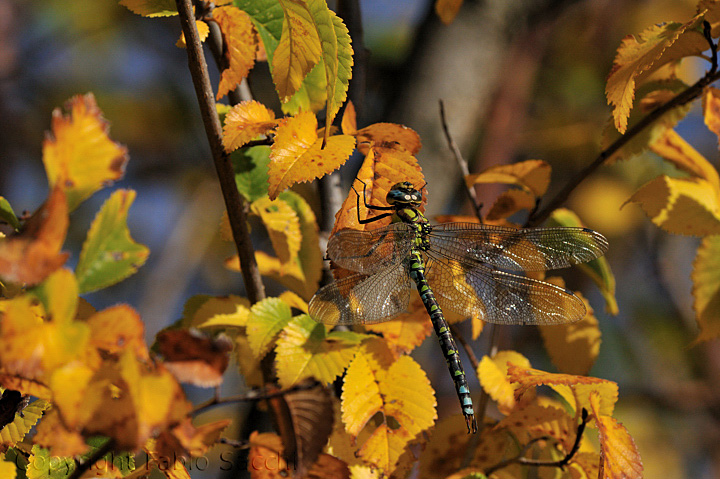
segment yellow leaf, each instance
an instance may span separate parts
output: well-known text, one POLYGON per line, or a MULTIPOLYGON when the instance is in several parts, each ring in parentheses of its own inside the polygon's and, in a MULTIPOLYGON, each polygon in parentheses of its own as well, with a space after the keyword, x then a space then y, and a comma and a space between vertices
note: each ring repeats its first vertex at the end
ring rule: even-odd
MULTIPOLYGON (((19 412, 15 414, 13 421, 5 425, 0 431, 0 447, 4 450, 20 442, 31 429, 44 415, 46 410, 51 407, 50 403, 42 399, 37 399, 22 409, 22 416, 19 412)), ((1 472, 0 477, 4 477, 1 472)))
POLYGON ((393 348, 396 354, 401 353, 407 354, 422 343, 427 336, 429 336, 432 330, 432 324, 429 320, 419 295, 413 295, 408 313, 402 313, 393 320, 380 323, 373 323, 364 325, 366 329, 381 334, 388 342, 389 346, 393 348))
POLYGON ((16 479, 17 469, 15 463, 5 460, 5 456, 3 453, 0 457, 0 477, 8 479, 16 479))
POLYGON ((342 401, 343 421, 349 434, 357 436, 375 414, 380 413, 384 416, 381 425, 374 429, 359 451, 359 455, 366 461, 377 466, 386 473, 390 473, 394 468, 406 444, 421 432, 432 426, 437 416, 435 409, 436 403, 434 392, 425 374, 417 363, 409 356, 402 356, 396 360, 384 341, 372 338, 364 343, 348 368, 343 388, 342 401), (396 423, 397 427, 388 428, 390 423, 396 423))
POLYGON ((508 369, 508 377, 512 383, 518 383, 514 394, 517 399, 527 391, 540 385, 547 385, 560 394, 577 413, 583 407, 589 410, 590 394, 595 392, 599 394, 602 414, 611 415, 618 396, 618 388, 616 383, 598 378, 591 377, 549 373, 539 370, 519 367, 511 364, 508 369))
POLYGON ((184 327, 194 327, 202 329, 209 328, 216 328, 245 327, 250 311, 250 304, 248 299, 237 296, 231 295, 227 297, 215 297, 203 296, 191 298, 186 304, 184 313, 183 324, 184 327))
POLYGON ((284 15, 281 38, 273 54, 272 67, 272 76, 281 101, 285 103, 300 87, 304 78, 321 59, 322 48, 318 34, 310 12, 306 3, 295 0, 280 0, 284 15))
POLYGON ((508 379, 507 373, 508 369, 508 362, 524 368, 529 368, 530 364, 529 360, 519 353, 512 351, 500 351, 492 359, 488 356, 484 356, 479 363, 477 373, 478 377, 483 388, 493 400, 497 402, 500 410, 506 412, 512 410, 515 406, 514 388, 508 379))
POLYGON ((175 2, 172 0, 121 0, 120 4, 132 11, 133 13, 148 17, 156 17, 177 15, 177 8, 175 2))
POLYGON ((264 384, 264 380, 262 375, 261 362, 254 354, 246 336, 239 333, 235 338, 235 346, 236 358, 239 367, 240 373, 243 377, 244 381, 247 386, 261 388, 264 384))
POLYGON ((638 203, 653 223, 669 233, 686 235, 701 236, 720 234, 720 201, 718 190, 710 183, 703 179, 695 177, 678 179, 662 175, 643 185, 628 201, 638 203))
POLYGON ((329 138, 324 148, 322 139, 318 138, 316 130, 317 122, 315 115, 309 112, 301 112, 297 116, 289 118, 278 127, 275 141, 271 148, 270 163, 268 168, 269 194, 271 199, 276 199, 280 192, 296 183, 308 181, 319 178, 341 166, 348 158, 354 149, 355 141, 353 137, 346 135, 337 135, 329 138))
POLYGON ((693 307, 700 330, 700 333, 696 341, 704 341, 720 336, 720 236, 708 236, 703 239, 697 253, 693 266, 692 278, 693 286, 692 292, 694 299, 693 307))
MULTIPOLYGON (((361 196, 365 190, 367 204, 386 206, 386 196, 394 184, 404 181, 408 181, 419 188, 426 183, 416 158, 403 148, 374 145, 369 151, 357 175, 357 181, 353 184, 356 190, 361 196)), ((367 225, 360 224, 358 220, 374 216, 364 205, 361 197, 359 202, 360 210, 358 215, 358 195, 351 190, 335 217, 335 222, 331 235, 341 229, 347 228, 363 230, 378 228, 390 224, 390 218, 367 225)), ((419 211, 423 211, 427 198, 427 191, 423 188, 423 202, 419 211)))
POLYGON ((671 60, 669 56, 664 57, 663 62, 658 62, 665 50, 671 46, 685 30, 696 28, 703 18, 701 14, 684 24, 672 22, 650 27, 636 37, 629 35, 624 38, 617 52, 612 69, 607 80, 606 92, 608 103, 613 106, 613 116, 615 126, 618 132, 622 133, 626 131, 636 87, 636 80, 639 75, 657 68, 671 60))
POLYGON ((39 283, 64 264, 68 257, 68 253, 61 253, 60 250, 64 242, 69 222, 68 217, 68 209, 64 192, 59 186, 52 190, 46 203, 33 214, 19 234, 10 236, 0 241, 0 277, 5 281, 16 283, 23 283, 29 286, 39 283))
POLYGON ((269 198, 265 197, 252 202, 251 207, 251 212, 259 216, 267 230, 274 250, 280 262, 285 263, 296 260, 300 248, 301 238, 299 219, 296 213, 286 202, 281 199, 270 200, 269 198))
POLYGON ((583 319, 574 323, 551 326, 539 326, 544 341, 545 347, 553 362, 561 372, 569 374, 584 375, 588 374, 599 353, 601 338, 601 334, 598 321, 592 308, 579 292, 573 292, 585 302, 587 313, 583 319))
POLYGON ((248 100, 240 103, 232 107, 225 117, 225 121, 223 131, 223 144, 226 152, 230 152, 241 147, 258 136, 266 134, 276 127, 277 122, 274 117, 274 113, 262 104, 253 100, 248 100))
POLYGON ((0 386, 9 389, 15 390, 20 392, 24 395, 34 396, 46 400, 51 400, 52 396, 49 388, 42 381, 28 379, 12 374, 8 374, 4 372, 0 372, 0 386))
POLYGON ((643 467, 640 456, 634 441, 625 427, 613 418, 601 413, 600 408, 600 400, 597 392, 590 395, 590 411, 595 418, 599 433, 601 452, 603 478, 612 479, 627 479, 642 478, 643 467))
MULTIPOLYGON (((673 129, 668 129, 659 139, 650 145, 651 150, 682 171, 705 180, 715 187, 716 191, 720 192, 720 181, 717 171, 709 161, 696 150, 673 129)), ((706 112, 706 123, 708 117, 706 112)))
POLYGON ((53 402, 62 416, 63 422, 71 429, 75 429, 87 422, 92 411, 88 411, 84 406, 87 387, 95 371, 86 365, 78 361, 74 361, 63 366, 55 370, 51 376, 49 385, 53 393, 53 402))
POLYGON ((438 16, 442 22, 446 25, 448 25, 452 23, 459 11, 461 6, 462 6, 463 0, 436 0, 435 5, 435 11, 438 16))
POLYGON ((308 311, 308 305, 306 301, 292 291, 285 291, 279 295, 279 298, 291 307, 299 310, 305 313, 309 312, 308 311))
POLYGON ((519 187, 531 193, 536 197, 540 197, 545 194, 550 182, 551 166, 542 160, 528 160, 514 164, 493 166, 478 174, 468 175, 465 179, 467 187, 471 187, 476 184, 495 183, 500 183, 514 185, 519 187))
POLYGON ((108 127, 92 93, 87 95, 73 97, 65 107, 70 111, 69 116, 63 116, 60 109, 53 110, 52 131, 43 143, 43 161, 51 188, 57 185, 64 190, 67 196, 68 210, 72 211, 84 200, 103 187, 122 177, 128 158, 126 148, 112 141, 108 136, 108 127))
POLYGON ((49 449, 50 456, 58 457, 66 457, 84 454, 88 451, 89 447, 86 443, 82 435, 74 430, 68 430, 65 425, 57 409, 52 409, 46 412, 42 420, 37 427, 37 431, 33 439, 33 443, 39 446, 49 449))
MULTIPOLYGON (((196 27, 198 31, 200 42, 204 42, 209 34, 209 26, 204 21, 200 20, 196 20, 196 27)), ((184 32, 181 32, 180 37, 176 43, 176 46, 180 48, 186 48, 186 42, 184 32)))
POLYGON ((282 331, 276 345, 276 364, 279 382, 282 387, 288 387, 308 377, 313 377, 326 384, 331 382, 343 372, 355 354, 357 344, 366 336, 351 332, 337 331, 326 333, 324 325, 316 322, 308 315, 302 315, 294 318, 282 331))
POLYGON ((220 27, 227 48, 228 66, 222 73, 216 97, 217 101, 231 91, 235 90, 236 86, 246 77, 254 65, 258 41, 255 29, 249 15, 236 7, 218 7, 213 10, 213 17, 220 27))
POLYGON ((422 145, 419 135, 412 129, 402 125, 391 123, 375 123, 359 130, 356 134, 358 145, 358 150, 367 155, 371 142, 378 146, 392 147, 393 144, 397 144, 404 149, 408 151, 410 155, 416 155, 420 150, 422 145), (387 143, 390 145, 383 145, 387 143))

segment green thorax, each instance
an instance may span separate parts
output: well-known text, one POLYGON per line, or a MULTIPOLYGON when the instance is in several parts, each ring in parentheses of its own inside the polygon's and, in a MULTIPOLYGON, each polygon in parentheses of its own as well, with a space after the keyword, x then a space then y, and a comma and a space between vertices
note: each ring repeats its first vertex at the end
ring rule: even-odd
POLYGON ((424 250, 429 246, 429 241, 427 238, 427 230, 428 220, 419 210, 422 200, 422 193, 418 190, 414 188, 410 182, 402 182, 394 185, 387 194, 386 199, 387 203, 394 208, 394 213, 392 217, 392 223, 402 222, 414 226, 417 232, 416 243, 417 247, 424 250))

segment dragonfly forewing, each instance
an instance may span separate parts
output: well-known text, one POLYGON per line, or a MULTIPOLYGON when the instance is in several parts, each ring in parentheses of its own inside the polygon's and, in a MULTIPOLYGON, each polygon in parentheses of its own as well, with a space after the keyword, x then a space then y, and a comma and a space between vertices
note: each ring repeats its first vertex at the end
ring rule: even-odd
POLYGON ((437 254, 456 261, 478 261, 506 271, 538 271, 556 269, 587 262, 602 256, 608 250, 608 242, 600 233, 584 228, 543 228, 515 229, 507 227, 469 223, 452 223, 433 226, 430 235, 431 249, 437 254))
POLYGON ((328 240, 327 255, 332 261, 343 268, 357 272, 370 275, 402 262, 408 255, 413 246, 416 233, 409 225, 402 223, 396 223, 389 226, 369 231, 346 229, 337 232, 328 240))

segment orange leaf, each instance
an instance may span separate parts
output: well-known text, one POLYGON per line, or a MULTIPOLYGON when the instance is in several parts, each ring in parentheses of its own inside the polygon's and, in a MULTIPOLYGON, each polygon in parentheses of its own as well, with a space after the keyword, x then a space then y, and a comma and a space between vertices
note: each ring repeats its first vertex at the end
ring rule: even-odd
POLYGON ((63 422, 57 409, 52 409, 46 412, 37 427, 37 432, 33 438, 33 443, 48 449, 51 455, 55 457, 63 457, 74 456, 86 453, 89 448, 84 439, 79 433, 67 429, 63 422))
POLYGON ((720 90, 713 87, 707 87, 704 92, 702 99, 703 114, 705 123, 708 128, 720 138, 720 90))
POLYGON ((31 285, 38 284, 54 271, 61 267, 67 259, 68 253, 60 253, 68 227, 68 209, 64 192, 60 187, 54 188, 45 204, 29 219, 20 233, 0 241, 0 276, 6 281, 31 285))
MULTIPOLYGON (((196 29, 197 27, 200 42, 204 42, 209 34, 209 28, 208 24, 201 20, 196 20, 196 29)), ((176 43, 176 46, 180 48, 186 48, 187 44, 184 35, 182 31, 180 37, 176 43)))
POLYGON ((248 100, 240 103, 232 107, 225 117, 225 122, 223 130, 223 144, 226 152, 230 152, 241 147, 258 136, 265 135, 272 130, 276 126, 277 122, 274 118, 274 113, 262 104, 253 100, 248 100))
POLYGON ((493 166, 478 174, 468 175, 465 179, 467 187, 471 187, 476 184, 495 183, 499 183, 515 185, 531 193, 536 197, 540 197, 545 193, 550 182, 551 166, 542 160, 528 160, 522 162, 506 165, 493 166))
POLYGON ((122 177, 128 158, 126 148, 112 141, 108 136, 108 127, 92 94, 73 97, 65 106, 70 112, 70 116, 63 116, 60 109, 53 110, 52 131, 43 143, 43 161, 51 187, 58 186, 64 190, 67 196, 68 209, 72 211, 84 200, 103 187, 122 177))
POLYGON ((377 123, 368 126, 357 131, 358 150, 365 155, 370 147, 369 142, 373 142, 377 145, 387 146, 392 148, 392 144, 398 144, 412 155, 416 155, 421 148, 421 141, 419 135, 412 129, 402 125, 391 123, 377 123), (381 145, 386 142, 390 145, 381 145))
POLYGON ((354 105, 352 101, 348 101, 344 111, 341 123, 341 129, 343 134, 350 135, 355 135, 357 132, 356 111, 354 105))
POLYGON ((134 309, 127 305, 115 305, 92 315, 87 321, 91 331, 90 343, 95 347, 103 350, 111 354, 116 354, 125 349, 130 349, 140 359, 150 359, 144 337, 145 329, 144 324, 139 315, 134 309))
POLYGON ((341 166, 348 158, 354 149, 355 141, 353 137, 346 135, 337 135, 329 138, 326 145, 322 148, 323 140, 317 136, 317 120, 314 114, 310 112, 302 112, 297 115, 286 120, 277 128, 276 139, 271 148, 270 161, 268 169, 269 193, 270 199, 274 199, 285 189, 296 183, 308 181, 319 178, 341 166))
MULTIPOLYGON (((284 452, 280 437, 275 434, 252 432, 249 440, 251 448, 248 458, 248 470, 252 479, 285 479, 290 475, 293 465, 293 458, 289 458, 284 452)), ((350 471, 345 463, 327 454, 320 454, 318 460, 310 470, 307 477, 322 479, 350 479, 350 471)))
POLYGON ((236 86, 246 77, 254 65, 257 48, 257 35, 249 15, 235 7, 221 7, 213 9, 213 17, 220 27, 226 43, 228 59, 228 67, 222 73, 216 97, 218 100, 231 91, 235 90, 236 86))
POLYGON ((589 410, 590 393, 598 393, 601 400, 601 407, 603 414, 611 415, 618 396, 618 388, 616 383, 598 378, 563 374, 548 373, 537 369, 526 369, 510 364, 508 370, 509 381, 519 384, 514 393, 517 399, 530 389, 542 385, 548 385, 557 392, 577 411, 584 407, 589 410))
POLYGON ((599 433, 601 451, 603 479, 625 479, 642 478, 643 466, 639 453, 633 439, 625 427, 613 418, 600 413, 600 399, 598 393, 591 393, 590 398, 590 409, 595 418, 599 433))
POLYGON ((402 353, 407 354, 422 343, 427 336, 429 336, 432 330, 432 324, 428 318, 419 295, 413 295, 409 309, 410 313, 403 313, 398 316, 392 321, 388 321, 381 323, 373 323, 364 325, 367 330, 382 334, 389 344, 394 350, 396 354, 402 353))
POLYGON ((463 0, 436 0, 435 5, 435 11, 438 16, 442 22, 446 25, 451 24, 462 6, 463 0))
MULTIPOLYGON (((353 184, 356 190, 361 196, 365 190, 367 204, 387 206, 385 197, 395 183, 408 181, 418 188, 426 184, 416 158, 404 149, 379 145, 375 145, 368 153, 357 175, 357 181, 353 184)), ((375 215, 365 208, 363 201, 360 197, 360 213, 357 209, 358 199, 357 193, 351 190, 335 217, 335 223, 331 235, 340 229, 347 228, 363 230, 368 229, 373 229, 390 224, 390 218, 367 225, 360 225, 358 218, 364 219, 375 215)), ((423 188, 423 203, 420 210, 424 211, 427 191, 423 188)))
POLYGON ((164 330, 159 333, 156 338, 158 350, 164 359, 164 365, 180 382, 192 384, 201 387, 217 387, 223 382, 223 374, 229 363, 229 352, 232 348, 232 344, 226 336, 215 338, 206 337, 203 333, 190 330, 179 329, 175 330, 164 330))
POLYGON ((561 446, 564 453, 570 452, 576 439, 577 431, 577 423, 575 417, 568 414, 563 408, 544 406, 534 403, 523 408, 519 408, 499 422, 495 428, 508 430, 520 444, 527 444, 530 440, 541 437, 550 437, 556 439, 561 446))
POLYGON ((485 218, 488 221, 495 221, 504 219, 523 209, 530 210, 536 205, 536 197, 531 193, 522 189, 510 189, 499 195, 488 212, 485 218))

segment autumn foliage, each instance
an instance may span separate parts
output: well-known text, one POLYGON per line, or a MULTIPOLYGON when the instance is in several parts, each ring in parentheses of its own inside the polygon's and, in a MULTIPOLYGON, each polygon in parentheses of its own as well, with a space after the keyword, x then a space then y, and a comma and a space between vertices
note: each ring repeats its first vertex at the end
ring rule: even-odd
MULTIPOLYGON (((408 477, 496 477, 640 478, 644 469, 631 432, 612 416, 621 391, 614 381, 587 376, 599 353, 602 337, 594 308, 617 314, 614 274, 604 257, 580 267, 605 303, 586 303, 587 315, 577 323, 539 328, 547 354, 558 372, 539 371, 520 351, 505 350, 477 359, 471 349, 486 327, 479 318, 448 317, 451 324, 470 323, 471 337, 463 341, 481 389, 472 396, 493 404, 493 415, 479 410, 480 432, 468 436, 459 409, 439 408, 435 387, 411 353, 431 334, 432 327, 418 297, 412 300, 409 311, 391 322, 333 330, 308 315, 308 302, 321 285, 324 261, 319 238, 344 228, 375 229, 379 223, 359 223, 372 214, 350 189, 329 232, 322 232, 308 200, 290 187, 319 179, 342 167, 354 153, 364 157, 353 186, 373 205, 383 205, 391 185, 406 180, 421 188, 427 181, 416 158, 423 142, 412 129, 391 122, 357 126, 354 106, 346 100, 353 67, 353 45, 344 21, 321 0, 237 0, 195 3, 192 38, 207 39, 212 23, 221 31, 226 65, 213 96, 218 102, 236 89, 257 62, 267 62, 282 113, 252 99, 216 105, 222 123, 221 160, 233 164, 238 195, 247 214, 262 225, 275 253, 252 250, 251 237, 224 236, 238 244, 238 255, 226 259, 226 268, 246 273, 252 268, 286 288, 278 297, 198 296, 188 299, 182 317, 146 345, 144 322, 133 308, 122 303, 97 311, 82 295, 130 278, 148 259, 149 249, 133 240, 127 221, 136 192, 116 188, 89 226, 74 270, 67 265, 66 237, 73 210, 99 190, 124 177, 128 150, 113 139, 93 94, 75 96, 55 112, 41 152, 48 185, 47 199, 36 212, 18 217, 7 200, 0 196, 0 296, 1 477, 85 477, 90 466, 121 454, 126 464, 109 468, 108 477, 138 477, 154 468, 169 478, 190 478, 185 459, 202 456, 222 443, 249 450, 249 460, 275 454, 276 466, 251 470, 251 478, 276 478, 290 470, 297 477, 408 477), (195 418, 213 406, 240 401, 261 401, 273 419, 276 433, 227 434, 230 419, 197 422, 195 418), (217 388, 231 372, 230 358, 234 358, 247 389, 232 397, 215 397, 197 405, 188 399, 182 385, 217 388), (56 458, 56 468, 33 476, 33 465, 56 458), (241 248, 249 248, 252 264, 244 263, 241 248), (138 469, 136 456, 142 452, 148 463, 138 469)), ((679 172, 653 178, 626 200, 638 205, 653 224, 669 233, 701 237, 692 273, 694 308, 702 342, 719 337, 720 179, 717 169, 674 130, 694 99, 700 101, 707 128, 720 137, 720 91, 710 85, 718 79, 716 41, 720 34, 720 0, 701 0, 687 20, 656 25, 622 40, 605 88, 612 115, 605 132, 600 163, 627 161, 649 148, 679 172), (710 51, 710 71, 691 86, 677 79, 680 60, 710 51)), ((467 221, 521 227, 516 218, 545 219, 549 226, 583 226, 579 216, 567 208, 538 209, 553 180, 549 162, 530 160, 465 176, 467 188, 490 183, 508 185, 481 218, 452 215, 438 221, 467 221)), ((173 0, 121 0, 119 4, 144 17, 179 15, 173 0)), ((435 9, 444 23, 451 23, 463 2, 438 0, 435 9)), ((185 32, 177 46, 197 49, 185 32)), ((221 230, 240 231, 225 217, 221 230)), ((550 276, 544 280, 564 287, 564 279, 550 276)))

